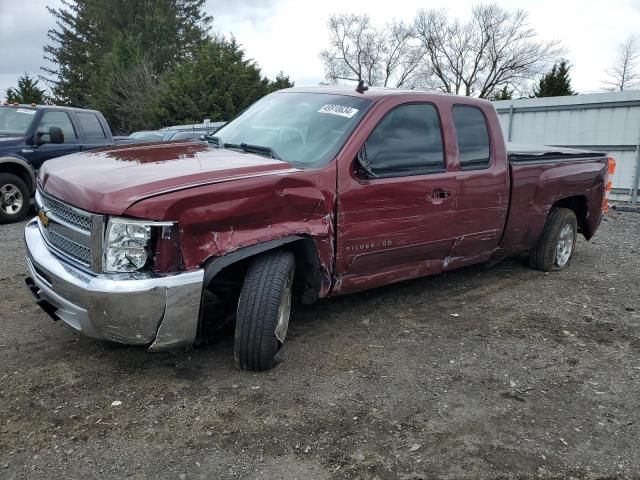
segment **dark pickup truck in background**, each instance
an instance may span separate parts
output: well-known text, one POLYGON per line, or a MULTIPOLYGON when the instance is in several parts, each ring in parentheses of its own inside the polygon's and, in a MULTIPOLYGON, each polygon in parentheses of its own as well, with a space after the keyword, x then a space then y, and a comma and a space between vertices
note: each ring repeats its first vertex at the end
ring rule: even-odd
POLYGON ((92 110, 44 105, 23 105, 13 104, 0 106, 0 224, 18 221, 26 216, 30 208, 30 198, 36 190, 35 174, 44 162, 52 158, 87 150, 116 145, 109 126, 100 112, 92 110))
POLYGON ((235 359, 239 369, 262 370, 273 367, 286 336, 293 298, 309 304, 321 297, 348 293, 526 252, 531 266, 546 271, 567 268, 572 257, 578 232, 590 240, 601 222, 614 165, 605 153, 552 148, 505 145, 497 115, 491 103, 474 98, 385 89, 293 88, 268 95, 210 137, 211 145, 188 142, 116 148, 67 156, 46 163, 40 170, 36 197, 39 213, 25 228, 29 275, 26 282, 36 301, 50 315, 95 338, 149 347, 153 351, 192 345, 215 325, 235 320, 235 359))

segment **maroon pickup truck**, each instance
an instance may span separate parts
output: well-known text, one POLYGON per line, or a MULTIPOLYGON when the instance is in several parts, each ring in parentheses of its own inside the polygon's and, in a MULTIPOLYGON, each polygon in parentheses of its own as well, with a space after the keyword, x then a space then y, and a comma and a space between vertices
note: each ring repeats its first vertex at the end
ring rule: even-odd
POLYGON ((518 252, 529 252, 530 266, 546 271, 564 269, 572 258, 577 232, 589 239, 596 233, 604 211, 611 163, 606 154, 549 147, 505 146, 496 112, 489 102, 474 98, 384 89, 320 87, 286 89, 261 99, 209 139, 210 144, 186 143, 134 145, 74 154, 45 163, 39 173, 36 197, 38 214, 25 228, 30 277, 25 280, 37 303, 54 319, 59 319, 94 338, 145 346, 154 351, 192 345, 219 325, 235 321, 235 361, 240 369, 263 370, 274 366, 286 338, 292 299, 307 303, 324 297, 347 293, 505 257, 518 252))

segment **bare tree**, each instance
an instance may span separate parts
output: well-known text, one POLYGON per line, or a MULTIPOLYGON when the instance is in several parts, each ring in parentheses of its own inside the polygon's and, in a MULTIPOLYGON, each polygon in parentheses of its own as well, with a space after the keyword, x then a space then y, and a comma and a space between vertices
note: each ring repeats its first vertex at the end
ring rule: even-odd
POLYGON ((607 90, 617 90, 621 91, 640 87, 640 42, 637 36, 631 35, 623 43, 619 44, 616 58, 612 67, 607 70, 607 79, 602 83, 607 90))
POLYGON ((494 4, 474 6, 470 20, 465 23, 455 20, 451 21, 444 10, 420 10, 415 20, 415 34, 420 41, 425 51, 423 66, 423 85, 449 93, 486 98, 504 86, 521 90, 524 84, 541 74, 563 51, 557 41, 539 41, 536 32, 528 26, 527 14, 524 10, 508 11, 494 4))
POLYGON ((373 28, 369 15, 333 15, 328 23, 330 42, 330 48, 321 52, 320 56, 323 61, 327 80, 334 82, 363 80, 373 86, 412 86, 412 81, 416 74, 423 55, 420 44, 416 39, 411 27, 402 22, 394 22, 381 29, 373 28))
POLYGON ((333 15, 328 22, 331 48, 319 54, 325 65, 327 80, 335 82, 342 80, 360 80, 371 81, 372 73, 370 69, 371 60, 368 58, 371 54, 369 46, 373 41, 374 33, 370 25, 370 19, 368 15, 333 15))
POLYGON ((129 69, 117 72, 115 76, 114 86, 111 98, 111 104, 114 110, 115 120, 113 126, 118 132, 127 133, 136 130, 149 128, 152 123, 150 116, 150 107, 162 90, 157 76, 153 71, 150 62, 144 60, 129 69))
POLYGON ((419 68, 425 53, 421 43, 417 40, 412 27, 402 22, 395 21, 387 25, 380 34, 381 40, 379 44, 380 60, 380 67, 382 71, 382 86, 413 87, 420 73, 419 68))

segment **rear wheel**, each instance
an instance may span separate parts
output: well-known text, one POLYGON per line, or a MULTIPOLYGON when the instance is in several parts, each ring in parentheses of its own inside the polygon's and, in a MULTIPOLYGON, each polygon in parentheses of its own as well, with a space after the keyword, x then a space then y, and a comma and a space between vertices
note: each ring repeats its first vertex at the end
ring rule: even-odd
POLYGON ((530 252, 529 263, 531 267, 545 271, 554 271, 561 270, 569 266, 572 257, 574 252, 577 234, 577 220, 575 214, 572 210, 564 208, 558 208, 552 210, 547 219, 541 236, 536 247, 530 252))
POLYGON ((25 218, 30 208, 30 197, 28 189, 26 185, 22 179, 15 175, 7 173, 0 173, 0 223, 10 223, 19 221, 25 218))
POLYGON ((254 260, 247 270, 238 302, 234 346, 234 356, 237 367, 243 370, 261 371, 271 369, 276 362, 276 356, 282 348, 287 333, 291 309, 293 280, 295 268, 295 257, 290 251, 279 250, 262 255, 254 260))

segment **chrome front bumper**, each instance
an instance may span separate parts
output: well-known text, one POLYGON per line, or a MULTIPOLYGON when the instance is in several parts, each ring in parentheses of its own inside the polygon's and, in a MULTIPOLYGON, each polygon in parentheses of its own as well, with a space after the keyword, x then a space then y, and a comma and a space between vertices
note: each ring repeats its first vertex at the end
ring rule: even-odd
POLYGON ((144 273, 92 275, 74 266, 55 255, 48 249, 37 224, 37 219, 32 219, 25 228, 25 238, 27 253, 27 261, 30 277, 26 279, 27 286, 38 304, 54 319, 60 319, 75 329, 95 338, 133 345, 149 345, 149 350, 158 351, 192 345, 196 338, 198 328, 204 273, 202 269, 166 276, 156 276, 144 273))

